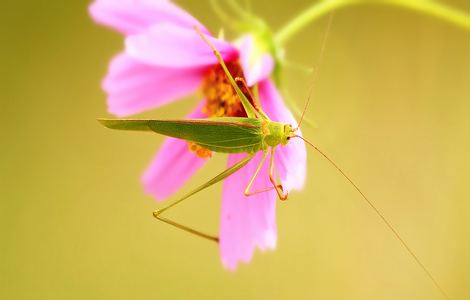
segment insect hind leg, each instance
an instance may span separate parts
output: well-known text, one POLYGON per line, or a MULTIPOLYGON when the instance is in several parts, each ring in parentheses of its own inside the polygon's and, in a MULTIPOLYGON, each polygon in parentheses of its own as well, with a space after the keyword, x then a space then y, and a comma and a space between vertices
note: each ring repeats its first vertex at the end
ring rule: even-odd
POLYGON ((246 81, 243 77, 235 77, 234 79, 237 84, 241 84, 243 90, 241 91, 245 92, 246 90, 246 95, 248 99, 258 113, 261 114, 264 119, 269 119, 268 117, 263 111, 260 106, 260 102, 259 97, 255 97, 255 96, 248 85, 246 81))
POLYGON ((217 236, 213 236, 187 226, 183 225, 160 215, 162 211, 156 210, 153 213, 153 215, 156 219, 173 226, 177 228, 193 234, 198 236, 212 241, 219 242, 219 238, 217 236))
POLYGON ((220 241, 218 237, 207 234, 200 231, 161 216, 162 213, 170 209, 184 201, 199 192, 228 177, 240 169, 244 166, 253 158, 253 154, 249 154, 243 159, 237 163, 226 169, 222 172, 216 176, 188 193, 174 202, 162 208, 158 209, 153 212, 153 216, 158 220, 173 226, 177 228, 193 234, 203 238, 217 242, 220 241))

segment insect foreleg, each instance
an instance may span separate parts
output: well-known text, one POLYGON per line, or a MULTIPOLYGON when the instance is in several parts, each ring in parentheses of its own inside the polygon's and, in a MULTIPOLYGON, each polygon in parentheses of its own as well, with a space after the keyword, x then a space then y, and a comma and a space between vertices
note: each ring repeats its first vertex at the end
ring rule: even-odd
POLYGON ((153 212, 153 216, 157 219, 171 225, 204 238, 218 242, 218 238, 204 233, 168 219, 161 216, 162 213, 166 211, 185 200, 197 193, 222 180, 231 175, 240 169, 244 166, 253 158, 254 154, 248 154, 245 158, 222 172, 210 180, 196 188, 179 199, 167 206, 156 210, 153 212))
POLYGON ((284 194, 284 190, 282 184, 277 182, 274 176, 274 159, 275 147, 271 147, 270 167, 269 178, 278 195, 278 196, 282 201, 287 200, 288 196, 288 192, 285 192, 284 194))

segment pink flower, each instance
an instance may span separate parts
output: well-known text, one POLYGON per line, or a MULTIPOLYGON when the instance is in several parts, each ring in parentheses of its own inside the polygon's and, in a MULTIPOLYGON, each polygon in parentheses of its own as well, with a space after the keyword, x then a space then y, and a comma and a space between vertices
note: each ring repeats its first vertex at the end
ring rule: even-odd
MULTIPOLYGON (((198 26, 202 31, 219 50, 233 75, 245 77, 249 85, 259 84, 260 99, 263 109, 272 120, 296 125, 296 121, 285 105, 274 85, 268 77, 273 69, 273 60, 269 54, 258 55, 253 61, 254 41, 250 36, 243 37, 237 46, 213 37, 205 27, 181 8, 166 0, 97 0, 90 7, 90 12, 95 21, 113 28, 125 35, 125 50, 113 59, 102 85, 108 96, 108 107, 110 112, 118 116, 125 116, 161 106, 202 89, 205 97, 187 118, 205 118, 215 116, 245 116, 239 100, 223 74, 212 51, 195 31, 194 26, 198 26)), ((224 267, 234 270, 239 262, 249 262, 256 247, 263 249, 275 249, 277 233, 275 214, 276 193, 272 191, 245 198, 243 193, 261 157, 260 152, 249 164, 225 180, 223 188, 223 199, 220 223, 219 244, 221 257, 224 267)), ((145 191, 159 200, 165 200, 181 187, 207 160, 210 153, 199 147, 177 139, 167 138, 142 178, 145 191)), ((293 139, 286 147, 278 147, 275 157, 275 164, 285 190, 301 189, 304 183, 306 171, 306 151, 304 143, 299 139, 293 139)), ((268 163, 266 163, 253 186, 253 190, 271 186, 268 176, 268 163)), ((232 165, 243 158, 244 154, 229 155, 228 165, 232 165)))

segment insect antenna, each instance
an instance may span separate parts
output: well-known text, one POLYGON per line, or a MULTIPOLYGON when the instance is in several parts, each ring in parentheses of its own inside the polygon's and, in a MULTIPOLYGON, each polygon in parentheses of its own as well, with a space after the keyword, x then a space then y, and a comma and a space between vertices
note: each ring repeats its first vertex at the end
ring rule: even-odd
POLYGON ((327 41, 332 24, 333 20, 334 13, 330 13, 330 16, 329 16, 327 28, 322 41, 319 58, 318 59, 317 66, 318 67, 313 69, 312 81, 307 100, 297 126, 295 129, 295 131, 299 129, 304 119, 305 114, 309 105, 314 89, 315 84, 319 73, 321 63, 323 60, 324 55, 326 48, 327 41))
POLYGON ((410 254, 414 260, 426 274, 429 279, 430 279, 440 292, 446 299, 450 299, 450 298, 432 274, 426 267, 414 252, 408 245, 395 228, 391 223, 377 207, 362 191, 358 186, 333 160, 316 146, 312 143, 307 140, 303 137, 299 135, 292 136, 299 138, 309 145, 321 155, 343 176, 357 191, 367 203, 375 212, 390 230, 406 250, 410 254))

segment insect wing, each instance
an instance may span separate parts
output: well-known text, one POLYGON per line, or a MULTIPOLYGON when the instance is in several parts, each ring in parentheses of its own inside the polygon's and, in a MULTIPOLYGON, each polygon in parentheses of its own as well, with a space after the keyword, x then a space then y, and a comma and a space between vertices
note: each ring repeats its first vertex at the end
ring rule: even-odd
POLYGON ((152 131, 160 134, 185 140, 197 143, 206 148, 219 152, 243 152, 243 150, 255 148, 260 145, 262 140, 261 127, 261 120, 252 118, 212 118, 210 119, 170 120, 134 120, 112 119, 104 119, 98 120, 105 126, 112 129, 142 131, 152 131))

